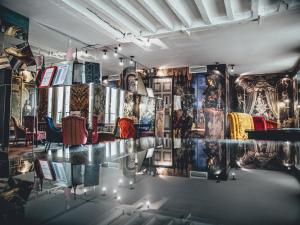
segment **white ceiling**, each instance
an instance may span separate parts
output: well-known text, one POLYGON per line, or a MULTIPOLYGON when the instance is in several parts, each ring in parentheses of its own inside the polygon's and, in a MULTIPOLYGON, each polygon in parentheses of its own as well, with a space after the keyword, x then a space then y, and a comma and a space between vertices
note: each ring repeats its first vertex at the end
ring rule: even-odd
POLYGON ((118 58, 113 58, 111 51, 109 59, 103 60, 101 56, 104 47, 115 48, 120 42, 123 47, 122 54, 129 56, 134 55, 137 61, 149 67, 175 67, 195 65, 205 65, 217 62, 229 64, 235 64, 235 72, 239 74, 251 74, 284 72, 292 69, 299 58, 300 52, 300 0, 164 0, 9 0, 0 0, 1 4, 30 18, 29 40, 34 50, 40 49, 55 52, 49 59, 54 60, 63 56, 68 46, 70 36, 72 40, 71 46, 81 49, 88 45, 96 45, 96 49, 89 49, 88 55, 81 51, 82 57, 101 62, 104 68, 104 73, 108 74, 120 72, 122 68, 118 66, 118 58), (150 47, 145 47, 148 40, 152 43, 150 47))

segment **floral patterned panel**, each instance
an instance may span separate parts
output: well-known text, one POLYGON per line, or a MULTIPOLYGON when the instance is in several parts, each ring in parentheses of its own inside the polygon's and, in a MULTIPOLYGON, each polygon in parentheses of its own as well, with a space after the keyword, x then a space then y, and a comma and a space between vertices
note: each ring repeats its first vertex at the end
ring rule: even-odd
POLYGON ((99 85, 95 85, 94 90, 94 101, 93 112, 95 116, 96 114, 98 118, 98 122, 104 122, 105 108, 106 93, 106 89, 105 86, 99 85))

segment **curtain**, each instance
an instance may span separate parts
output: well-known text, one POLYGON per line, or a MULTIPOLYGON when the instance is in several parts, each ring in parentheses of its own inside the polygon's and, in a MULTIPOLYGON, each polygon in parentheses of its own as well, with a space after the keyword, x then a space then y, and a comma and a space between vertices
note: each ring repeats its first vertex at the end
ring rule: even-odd
POLYGON ((247 100, 246 102, 247 102, 246 106, 245 107, 245 113, 252 114, 255 104, 257 97, 257 92, 253 90, 253 92, 252 90, 249 94, 248 92, 247 100))
POLYGON ((270 109, 276 118, 279 118, 278 112, 279 114, 278 107, 278 103, 277 105, 278 101, 277 94, 275 91, 270 90, 266 90, 265 92, 267 101, 268 106, 269 104, 270 109))

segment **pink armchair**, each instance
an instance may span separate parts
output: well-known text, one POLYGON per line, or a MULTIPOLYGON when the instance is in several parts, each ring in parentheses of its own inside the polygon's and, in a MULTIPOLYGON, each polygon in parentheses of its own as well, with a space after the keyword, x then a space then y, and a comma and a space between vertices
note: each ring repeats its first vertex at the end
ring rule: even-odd
POLYGON ((86 144, 88 136, 88 132, 86 128, 86 119, 82 117, 76 116, 70 116, 62 118, 62 126, 63 140, 63 144, 66 145, 77 145, 86 144))

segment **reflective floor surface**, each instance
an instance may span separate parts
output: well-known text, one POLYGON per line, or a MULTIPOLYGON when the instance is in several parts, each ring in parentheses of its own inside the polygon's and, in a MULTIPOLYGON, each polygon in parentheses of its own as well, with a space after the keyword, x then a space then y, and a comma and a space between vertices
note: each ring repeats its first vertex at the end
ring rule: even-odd
POLYGON ((2 224, 24 224, 160 224, 300 224, 300 213, 299 155, 300 143, 294 142, 246 141, 190 139, 164 139, 150 137, 134 140, 120 140, 93 145, 64 147, 58 145, 52 147, 51 151, 45 152, 39 151, 26 155, 28 161, 22 164, 19 175, 5 182, 0 183, 1 197, 2 224))

